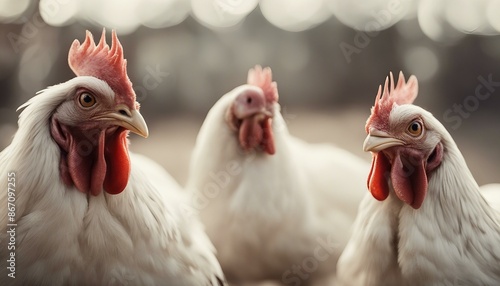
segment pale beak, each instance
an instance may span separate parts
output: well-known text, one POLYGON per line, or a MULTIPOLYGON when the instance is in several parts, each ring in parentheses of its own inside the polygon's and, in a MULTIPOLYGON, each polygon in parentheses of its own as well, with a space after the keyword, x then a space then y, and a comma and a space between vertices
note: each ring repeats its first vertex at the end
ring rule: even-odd
POLYGON ((132 110, 131 115, 131 117, 126 120, 122 121, 123 123, 122 127, 124 127, 137 134, 145 138, 149 137, 149 132, 148 127, 142 115, 136 110, 132 110))
POLYGON ((373 152, 378 152, 393 146, 405 145, 404 141, 392 137, 388 134, 382 131, 372 129, 369 134, 366 138, 363 145, 363 150, 366 152, 370 151, 373 152))
POLYGON ((126 115, 122 113, 118 112, 109 113, 99 119, 104 120, 110 120, 115 124, 119 126, 123 127, 145 138, 149 137, 149 133, 147 125, 142 115, 136 110, 132 110, 130 113, 126 115))

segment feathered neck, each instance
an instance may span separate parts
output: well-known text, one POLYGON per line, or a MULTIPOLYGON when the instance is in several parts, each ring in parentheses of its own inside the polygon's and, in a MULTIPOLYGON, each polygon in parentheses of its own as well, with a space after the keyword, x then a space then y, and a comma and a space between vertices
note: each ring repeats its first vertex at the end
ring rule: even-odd
POLYGON ((31 144, 33 143, 32 138, 41 132, 46 130, 50 137, 49 126, 49 120, 59 105, 68 100, 72 99, 71 95, 77 87, 85 84, 92 77, 84 76, 80 77, 76 77, 68 81, 48 88, 40 91, 33 97, 24 104, 19 107, 18 110, 22 110, 18 122, 18 131, 15 136, 12 145, 31 144))
POLYGON ((432 176, 429 183, 429 190, 428 194, 435 200, 440 203, 440 208, 442 208, 443 212, 450 211, 456 214, 465 216, 470 220, 475 220, 492 219, 494 210, 490 207, 480 193, 478 185, 469 169, 465 160, 462 154, 450 135, 447 133, 442 141, 444 149, 444 156, 441 165, 432 176))
MULTIPOLYGON (((290 153, 289 134, 284 120, 280 113, 279 104, 275 104, 275 110, 272 124, 276 149, 276 153, 272 155, 258 151, 245 152, 238 143, 238 134, 228 126, 224 116, 232 101, 230 95, 219 100, 209 112, 199 132, 192 155, 188 182, 187 187, 190 191, 203 194, 216 190, 217 200, 230 197, 235 198, 236 193, 243 197, 251 196, 255 200, 265 196, 261 201, 286 203, 281 192, 269 191, 272 186, 265 184, 266 180, 262 179, 262 174, 271 177, 291 177, 295 178, 300 175, 297 170, 297 165, 293 161, 295 157, 290 153), (250 188, 244 187, 253 180, 261 182, 260 188, 255 184, 250 188)), ((297 192, 296 186, 288 188, 280 188, 288 192, 297 192)))
POLYGON ((23 211, 35 202, 45 196, 60 196, 64 194, 53 189, 57 186, 64 186, 60 179, 59 169, 60 153, 59 148, 52 138, 50 132, 50 118, 60 104, 67 100, 72 100, 69 96, 78 85, 84 81, 86 77, 78 77, 66 82, 49 88, 40 92, 18 109, 24 109, 19 116, 18 125, 18 130, 15 135, 12 142, 5 150, 0 153, 0 168, 7 172, 15 172, 19 182, 16 188, 16 215, 22 216, 23 211))
POLYGON ((429 183, 429 187, 437 188, 442 185, 443 192, 438 191, 433 193, 441 193, 440 195, 452 196, 456 193, 467 196, 471 194, 479 195, 479 187, 468 167, 466 162, 462 154, 454 140, 445 127, 436 120, 434 121, 434 127, 442 137, 441 141, 443 145, 444 154, 441 165, 433 175, 429 183))
POLYGON ((429 177, 429 182, 427 196, 422 206, 423 208, 414 212, 417 214, 433 213, 446 215, 450 214, 467 216, 472 219, 482 219, 483 216, 492 217, 493 210, 487 203, 480 193, 478 185, 469 169, 463 156, 452 137, 443 125, 429 113, 427 117, 428 122, 440 137, 443 145, 443 158, 441 164, 429 177), (476 215, 470 216, 469 211, 471 211, 476 215), (462 208, 467 206, 466 214, 462 208))
MULTIPOLYGON (((228 162, 234 161, 243 162, 250 156, 254 157, 265 156, 271 157, 280 156, 280 146, 276 146, 278 151, 274 155, 260 154, 263 152, 247 152, 241 149, 238 143, 238 136, 236 132, 230 128, 226 120, 225 115, 231 104, 234 100, 236 93, 232 92, 222 97, 209 111, 196 139, 195 149, 193 151, 191 166, 197 169, 201 163, 206 164, 205 169, 216 171, 220 169, 223 170, 228 162), (206 158, 214 158, 214 160, 210 160, 206 158)), ((289 135, 285 122, 281 115, 279 104, 275 104, 275 114, 272 120, 272 124, 275 135, 276 144, 285 144, 283 138, 289 135)))
POLYGON ((398 222, 397 233, 395 237, 397 252, 396 257, 401 271, 405 277, 406 281, 426 281, 425 284, 442 283, 446 281, 470 281, 462 285, 472 285, 476 284, 493 285, 488 283, 471 283, 472 279, 495 279, 492 265, 498 264, 498 257, 499 253, 492 242, 500 240, 500 216, 492 209, 481 195, 477 184, 468 168, 462 155, 450 135, 445 131, 443 138, 444 156, 441 164, 432 175, 429 182, 427 196, 421 208, 416 210, 407 205, 403 205, 399 213, 395 214, 398 222))

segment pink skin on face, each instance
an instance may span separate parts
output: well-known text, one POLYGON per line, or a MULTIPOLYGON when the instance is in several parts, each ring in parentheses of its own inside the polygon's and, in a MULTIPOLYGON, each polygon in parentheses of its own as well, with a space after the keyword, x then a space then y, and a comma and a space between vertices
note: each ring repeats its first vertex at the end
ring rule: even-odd
POLYGON ((413 118, 398 125, 391 124, 391 114, 399 105, 412 104, 418 93, 418 80, 412 75, 407 82, 401 72, 396 86, 392 72, 386 79, 383 89, 379 87, 372 111, 365 128, 368 134, 364 144, 364 150, 372 152, 372 166, 368 178, 368 189, 377 200, 385 200, 389 194, 389 178, 397 198, 416 209, 420 208, 426 195, 430 175, 441 163, 443 156, 443 146, 441 142, 433 143, 436 137, 425 133, 425 124, 419 114, 414 114, 413 118))
POLYGON ((97 196, 103 189, 110 194, 118 194, 126 187, 130 171, 130 164, 127 138, 129 131, 121 127, 114 126, 104 122, 95 122, 86 124, 86 126, 67 126, 59 122, 56 118, 52 118, 51 132, 54 139, 62 150, 60 166, 62 180, 68 185, 74 185, 80 191, 85 193, 89 192, 93 195, 97 196))
POLYGON ((374 197, 378 200, 385 200, 389 194, 388 178, 390 178, 396 195, 401 200, 416 209, 420 208, 424 200, 427 191, 428 183, 428 179, 432 171, 439 166, 443 155, 443 147, 440 142, 431 153, 424 152, 426 151, 403 146, 394 146, 373 154, 372 167, 368 179, 368 187, 374 197))
POLYGON ((226 120, 231 128, 237 132, 240 145, 244 151, 259 148, 271 156, 276 152, 272 124, 272 119, 274 115, 274 107, 277 102, 279 97, 276 82, 272 82, 272 72, 269 67, 263 68, 257 64, 255 67, 249 70, 247 80, 248 86, 240 92, 231 105, 226 114, 226 120))
POLYGON ((238 132, 238 138, 241 148, 247 151, 252 149, 259 148, 271 155, 275 153, 274 138, 271 124, 273 115, 273 103, 267 101, 262 91, 257 88, 249 88, 238 95, 228 111, 227 119, 229 124, 234 130, 238 132))
POLYGON ((55 112, 51 120, 51 135, 61 150, 60 170, 62 181, 69 186, 75 186, 79 191, 97 196, 103 191, 112 194, 117 194, 123 191, 127 185, 131 167, 129 158, 127 137, 129 130, 147 138, 149 132, 142 116, 139 112, 139 105, 136 101, 136 97, 126 70, 126 61, 123 56, 123 50, 115 31, 112 31, 112 44, 110 48, 106 42, 104 29, 99 44, 95 44, 92 34, 87 31, 86 38, 82 44, 76 39, 69 50, 68 60, 70 67, 77 76, 87 76, 89 83, 104 85, 109 88, 107 94, 96 92, 86 87, 81 87, 75 91, 74 100, 62 103, 55 112))

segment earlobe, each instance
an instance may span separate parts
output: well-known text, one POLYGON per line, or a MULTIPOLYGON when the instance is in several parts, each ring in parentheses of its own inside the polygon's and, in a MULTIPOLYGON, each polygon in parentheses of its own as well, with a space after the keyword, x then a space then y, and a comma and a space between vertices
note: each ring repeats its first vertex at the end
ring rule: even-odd
POLYGON ((436 146, 427 160, 426 169, 427 172, 430 172, 437 168, 440 164, 442 160, 444 152, 443 147, 443 145, 440 141, 437 146, 436 146))
POLYGON ((69 151, 69 142, 68 131, 66 127, 60 124, 60 122, 53 116, 51 119, 51 124, 50 129, 52 137, 61 149, 67 152, 69 151))

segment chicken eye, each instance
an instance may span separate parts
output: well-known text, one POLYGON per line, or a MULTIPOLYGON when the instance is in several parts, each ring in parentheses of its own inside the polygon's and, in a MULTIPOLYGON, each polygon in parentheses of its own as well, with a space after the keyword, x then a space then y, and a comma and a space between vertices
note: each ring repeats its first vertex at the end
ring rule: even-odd
POLYGON ((95 96, 89 93, 85 92, 80 95, 79 101, 82 107, 88 108, 93 106, 97 103, 96 102, 95 96))
POLYGON ((415 136, 419 136, 421 135, 423 130, 422 123, 419 121, 414 121, 408 126, 407 130, 410 135, 415 136))

